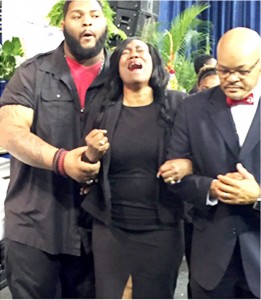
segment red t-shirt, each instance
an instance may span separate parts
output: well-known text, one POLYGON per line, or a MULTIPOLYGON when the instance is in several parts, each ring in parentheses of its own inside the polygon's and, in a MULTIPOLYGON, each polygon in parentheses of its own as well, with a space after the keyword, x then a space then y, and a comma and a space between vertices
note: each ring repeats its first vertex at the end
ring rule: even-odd
POLYGON ((87 90, 94 80, 98 75, 99 74, 102 63, 102 61, 100 61, 95 64, 91 66, 85 66, 72 59, 73 58, 66 57, 67 62, 69 67, 76 86, 78 93, 80 101, 80 105, 82 109, 83 108, 85 104, 85 98, 86 92, 87 90))

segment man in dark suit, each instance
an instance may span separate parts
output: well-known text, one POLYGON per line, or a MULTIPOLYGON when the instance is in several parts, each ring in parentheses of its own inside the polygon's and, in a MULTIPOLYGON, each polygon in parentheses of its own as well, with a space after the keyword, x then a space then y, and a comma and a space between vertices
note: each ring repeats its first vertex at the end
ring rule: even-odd
POLYGON ((223 35, 218 43, 217 52, 217 68, 221 85, 188 97, 184 100, 174 126, 168 153, 168 159, 177 158, 189 158, 193 161, 194 174, 186 177, 179 183, 169 186, 177 197, 193 204, 192 214, 194 226, 191 254, 191 289, 193 298, 260 298, 260 212, 257 208, 260 200, 260 108, 261 84, 261 38, 256 32, 247 28, 234 28, 223 35))

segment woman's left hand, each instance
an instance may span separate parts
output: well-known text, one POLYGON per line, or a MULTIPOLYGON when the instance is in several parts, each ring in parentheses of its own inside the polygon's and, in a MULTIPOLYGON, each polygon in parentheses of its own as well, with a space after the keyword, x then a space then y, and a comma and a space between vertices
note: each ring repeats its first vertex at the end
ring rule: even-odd
POLYGON ((168 183, 173 184, 180 182, 183 177, 187 175, 192 174, 192 164, 191 160, 183 158, 181 159, 175 159, 166 161, 163 165, 161 165, 157 174, 157 178, 162 177, 164 181, 164 182, 168 183))

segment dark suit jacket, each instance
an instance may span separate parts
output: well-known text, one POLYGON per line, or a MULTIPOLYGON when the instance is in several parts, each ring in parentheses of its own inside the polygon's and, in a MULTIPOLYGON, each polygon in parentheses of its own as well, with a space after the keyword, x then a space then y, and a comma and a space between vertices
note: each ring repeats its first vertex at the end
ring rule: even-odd
POLYGON ((215 288, 224 274, 232 255, 236 242, 239 241, 244 271, 251 291, 258 297, 260 296, 260 212, 253 209, 253 205, 226 205, 221 202, 214 206, 205 205, 211 181, 219 174, 236 171, 236 163, 241 162, 256 179, 260 183, 260 103, 243 146, 239 146, 238 138, 230 109, 226 105, 225 96, 219 86, 206 91, 190 96, 184 100, 177 116, 168 151, 168 159, 176 157, 185 157, 192 158, 195 175, 187 176, 180 184, 170 187, 176 199, 186 200, 194 205, 193 212, 194 233, 192 245, 191 268, 191 273, 201 286, 208 290, 215 288))
MULTIPOLYGON (((111 156, 111 150, 109 149, 104 156, 102 160, 101 170, 98 179, 99 180, 98 184, 92 186, 90 191, 82 203, 82 207, 87 211, 95 218, 106 224, 111 223, 111 203, 110 201, 111 197, 110 186, 108 178, 111 156)), ((113 137, 122 107, 122 102, 121 100, 114 102, 107 108, 103 114, 96 113, 100 110, 95 105, 100 106, 98 98, 98 102, 94 101, 93 105, 86 122, 86 132, 89 132, 92 128, 99 127, 97 128, 107 129, 108 133, 107 134, 108 139, 111 144, 113 143, 113 137)), ((167 188, 167 185, 161 180, 159 180, 158 191, 158 210, 160 219, 164 223, 173 223, 181 219, 183 214, 183 204, 180 202, 176 202, 172 194, 167 188)), ((170 109, 173 120, 185 94, 175 91, 168 91, 166 99, 166 109, 170 109)), ((159 148, 159 155, 158 166, 165 162, 166 158, 166 142, 171 131, 167 129, 165 123, 159 120, 161 129, 161 136, 159 148)))

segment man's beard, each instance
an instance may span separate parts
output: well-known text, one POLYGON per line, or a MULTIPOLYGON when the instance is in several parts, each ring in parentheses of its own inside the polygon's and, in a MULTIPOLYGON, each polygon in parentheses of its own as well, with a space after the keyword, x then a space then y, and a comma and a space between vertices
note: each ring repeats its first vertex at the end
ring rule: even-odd
POLYGON ((95 46, 91 48, 83 48, 78 40, 71 35, 66 29, 65 26, 63 32, 65 39, 66 43, 67 43, 69 48, 75 59, 79 62, 89 59, 90 59, 96 56, 100 53, 104 46, 107 35, 107 26, 106 29, 97 41, 95 46))

